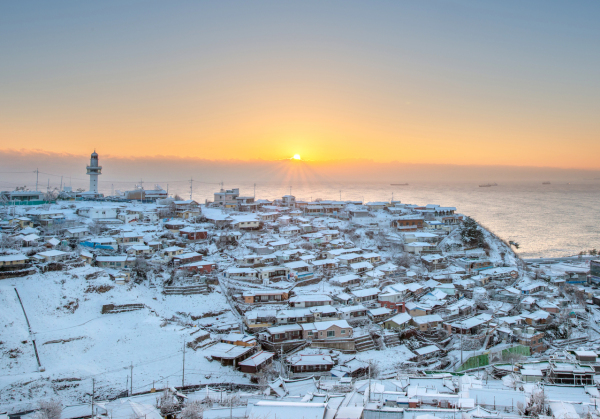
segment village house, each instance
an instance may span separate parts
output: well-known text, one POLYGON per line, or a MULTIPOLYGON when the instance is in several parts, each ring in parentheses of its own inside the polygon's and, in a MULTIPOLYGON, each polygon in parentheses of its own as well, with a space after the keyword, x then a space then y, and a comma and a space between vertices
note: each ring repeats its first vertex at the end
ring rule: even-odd
POLYGON ((413 242, 404 244, 404 251, 418 255, 422 253, 432 252, 436 252, 437 248, 435 244, 424 242, 420 242, 417 241, 413 242))
POLYGON ((225 270, 224 275, 227 278, 248 281, 253 282, 258 281, 258 271, 253 268, 244 268, 230 267, 225 270))
POLYGON ((27 213, 30 219, 32 219, 34 223, 42 226, 46 226, 64 223, 65 219, 65 215, 62 211, 48 210, 39 210, 32 210, 27 213))
POLYGON ((191 241, 204 240, 208 238, 208 232, 204 229, 200 229, 192 227, 186 227, 179 230, 179 234, 186 239, 191 241))
POLYGON ((380 307, 378 308, 374 308, 367 311, 368 316, 373 322, 378 323, 386 319, 391 316, 392 312, 393 311, 389 309, 384 307, 380 307))
POLYGON ((331 297, 325 295, 311 294, 306 295, 300 294, 301 295, 296 295, 290 298, 289 301, 290 306, 298 308, 303 307, 308 307, 319 306, 330 305, 334 302, 331 297))
POLYGON ((419 242, 423 242, 435 244, 440 240, 440 235, 427 232, 406 232, 404 235, 405 243, 419 242))
POLYGON ((380 294, 380 290, 377 288, 368 288, 364 289, 356 289, 350 292, 354 297, 355 302, 366 302, 374 300, 377 300, 378 295, 380 294))
POLYGON ((250 357, 255 351, 254 347, 239 346, 221 342, 214 345, 208 351, 209 355, 212 359, 220 362, 222 366, 230 365, 237 369, 240 362, 250 357))
POLYGON ((364 262, 359 262, 350 264, 349 268, 353 271, 352 272, 358 275, 364 274, 374 269, 373 265, 369 262, 363 261, 364 262))
POLYGON ((277 322, 277 310, 266 309, 261 309, 247 311, 244 315, 244 322, 249 329, 258 328, 262 328, 269 327, 273 325, 277 322))
POLYGON ((340 314, 341 318, 348 321, 352 321, 365 320, 367 317, 368 311, 366 307, 361 304, 355 305, 350 305, 342 307, 338 307, 337 309, 340 314))
POLYGON ((439 328, 442 323, 442 318, 436 314, 428 315, 423 316, 413 317, 411 321, 413 325, 417 327, 421 331, 428 331, 439 328))
POLYGON ((78 227, 74 228, 69 228, 64 231, 64 234, 66 238, 73 238, 73 239, 85 237, 89 235, 90 233, 88 228, 86 227, 78 227))
POLYGON ((410 325, 412 318, 408 313, 400 313, 384 321, 383 326, 385 329, 400 330, 404 329, 410 325))
POLYGON ((290 276, 293 276, 297 281, 303 280, 310 279, 315 275, 312 271, 312 267, 304 261, 295 261, 286 263, 282 265, 290 270, 290 276))
POLYGON ((427 304, 414 302, 407 302, 404 306, 406 311, 412 316, 410 317, 416 317, 428 315, 432 313, 432 307, 427 304))
POLYGON ((521 329, 517 329, 515 335, 518 342, 521 345, 529 347, 532 353, 537 353, 542 352, 548 349, 548 347, 543 341, 545 334, 543 331, 538 331, 532 327, 529 327, 521 329))
POLYGON ((394 227, 401 231, 415 231, 423 229, 424 217, 421 215, 404 215, 406 216, 401 216, 392 221, 392 227, 394 227))
POLYGON ((261 338, 266 341, 272 343, 279 343, 286 342, 303 339, 303 328, 301 325, 295 324, 282 325, 280 326, 268 327, 264 332, 260 333, 261 338))
POLYGON ((127 249, 127 253, 131 255, 138 256, 142 256, 149 255, 152 253, 152 249, 148 246, 146 245, 132 245, 127 249))
POLYGON ((271 352, 261 351, 237 363, 238 364, 241 372, 244 373, 254 374, 258 373, 272 364, 272 361, 275 354, 271 352))
POLYGON ((31 218, 27 217, 17 217, 10 220, 10 224, 12 224, 16 225, 20 228, 23 229, 31 227, 35 226, 34 225, 33 221, 31 218))
POLYGON ((174 219, 167 221, 164 223, 164 227, 168 230, 174 233, 178 233, 181 229, 185 228, 186 223, 182 220, 178 219, 174 219))
POLYGON ((177 246, 171 246, 162 250, 162 252, 163 256, 167 258, 169 260, 171 260, 176 256, 183 254, 185 250, 184 248, 177 246))
POLYGON ((235 215, 231 216, 231 227, 241 230, 259 230, 262 226, 261 222, 253 213, 248 215, 235 215))
POLYGON ((276 282, 287 279, 289 275, 290 269, 284 266, 267 266, 256 268, 257 276, 258 279, 261 280, 264 285, 267 285, 272 282, 276 282))
POLYGON ((0 255, 0 268, 4 268, 4 269, 8 268, 13 269, 23 267, 27 262, 29 258, 22 254, 9 254, 7 255, 0 255))
POLYGON ((447 268, 446 258, 439 254, 427 254, 420 257, 421 260, 425 266, 433 270, 442 269, 447 268))
POLYGON ((116 240, 112 237, 92 237, 94 238, 89 238, 85 241, 81 243, 84 247, 85 246, 97 249, 116 250, 118 249, 118 244, 116 240))
POLYGON ((185 270, 198 273, 209 274, 213 271, 217 269, 217 264, 213 262, 205 261, 200 261, 179 265, 177 269, 185 270))
POLYGON ((191 219, 200 215, 200 210, 199 205, 196 201, 192 200, 185 200, 183 201, 174 201, 173 203, 175 207, 175 216, 182 219, 186 220, 191 219))
POLYGON ((492 319, 492 315, 484 313, 470 318, 444 324, 445 329, 450 333, 465 334, 471 335, 480 333, 480 331, 487 327, 492 319))
POLYGON ((122 268, 129 267, 130 263, 132 263, 131 259, 124 255, 117 256, 96 256, 96 264, 98 267, 109 268, 122 268))
POLYGON ((177 254, 173 255, 172 260, 174 265, 184 265, 196 262, 202 261, 203 256, 200 254, 196 252, 189 252, 185 253, 177 254))
POLYGON ((69 253, 57 250, 48 250, 50 251, 40 252, 35 255, 34 254, 34 258, 38 259, 44 262, 59 262, 64 260, 69 257, 69 253))
POLYGON ((353 329, 346 320, 333 320, 331 321, 325 321, 303 324, 301 326, 303 330, 303 338, 306 340, 351 338, 353 334, 353 329))
POLYGON ((214 193, 214 205, 226 208, 233 208, 237 207, 237 197, 240 195, 239 188, 231 189, 228 190, 222 189, 218 192, 214 193))
POLYGON ((466 272, 469 273, 474 271, 476 272, 484 270, 493 267, 493 265, 490 260, 483 258, 461 258, 456 260, 455 259, 455 264, 465 269, 466 272))
POLYGON ((522 314, 522 316, 527 324, 532 326, 546 324, 550 320, 551 314, 543 310, 538 310, 532 313, 522 314))
POLYGON ((330 282, 334 284, 338 284, 342 287, 354 287, 360 285, 361 280, 360 276, 359 276, 355 274, 349 274, 345 275, 342 275, 336 276, 330 279, 330 282))
POLYGON ((332 369, 335 364, 330 355, 318 354, 298 354, 287 358, 287 362, 290 368, 290 371, 294 374, 309 374, 311 375, 327 373, 332 369))
POLYGON ((227 343, 233 345, 252 347, 257 346, 257 342, 255 337, 253 336, 240 333, 229 333, 229 334, 221 337, 221 342, 227 343))
POLYGON ((280 303, 288 299, 288 291, 274 291, 252 291, 244 292, 242 295, 244 303, 248 304, 265 303, 280 303))

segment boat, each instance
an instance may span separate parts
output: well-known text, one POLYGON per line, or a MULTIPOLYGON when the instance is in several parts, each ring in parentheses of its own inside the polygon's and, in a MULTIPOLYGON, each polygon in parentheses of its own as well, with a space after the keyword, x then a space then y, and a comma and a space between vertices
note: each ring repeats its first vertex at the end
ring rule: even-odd
POLYGON ((479 187, 487 187, 498 186, 498 184, 496 183, 488 183, 486 184, 480 184, 479 187))
POLYGON ((410 184, 406 183, 393 183, 389 185, 393 186, 407 186, 410 184))
POLYGON ((548 185, 552 183, 548 181, 547 181, 541 183, 544 185, 548 185))

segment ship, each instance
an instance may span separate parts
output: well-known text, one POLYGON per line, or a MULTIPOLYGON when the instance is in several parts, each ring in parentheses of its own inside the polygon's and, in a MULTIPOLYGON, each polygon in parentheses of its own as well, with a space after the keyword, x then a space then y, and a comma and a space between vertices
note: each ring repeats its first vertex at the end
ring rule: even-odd
POLYGON ((480 184, 479 187, 489 187, 498 186, 498 184, 496 183, 488 183, 486 184, 480 184))
POLYGON ((541 183, 544 185, 548 185, 552 183, 548 181, 547 181, 541 183))
POLYGON ((393 183, 389 185, 393 186, 407 186, 410 184, 406 183, 393 183))

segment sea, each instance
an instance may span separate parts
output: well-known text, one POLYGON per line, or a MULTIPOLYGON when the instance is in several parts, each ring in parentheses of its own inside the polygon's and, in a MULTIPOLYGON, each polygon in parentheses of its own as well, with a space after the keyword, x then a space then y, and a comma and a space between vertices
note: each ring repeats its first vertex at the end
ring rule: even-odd
MULTIPOLYGON (((571 256, 592 249, 600 249, 600 181, 586 181, 570 183, 512 182, 490 187, 479 187, 477 183, 411 183, 405 186, 393 186, 389 183, 353 183, 333 182, 289 184, 281 181, 265 182, 256 184, 242 181, 238 183, 228 183, 223 186, 227 189, 239 187, 241 195, 265 199, 279 198, 287 194, 292 194, 299 200, 313 201, 317 199, 379 201, 399 200, 403 203, 424 205, 431 204, 456 207, 458 212, 472 217, 501 238, 519 243, 520 247, 517 252, 524 258, 571 256)), ((220 185, 213 183, 194 182, 191 193, 194 199, 202 203, 206 200, 212 201, 214 192, 219 191, 220 185)), ((190 195, 190 184, 171 185, 169 192, 178 194, 186 200, 190 195)))

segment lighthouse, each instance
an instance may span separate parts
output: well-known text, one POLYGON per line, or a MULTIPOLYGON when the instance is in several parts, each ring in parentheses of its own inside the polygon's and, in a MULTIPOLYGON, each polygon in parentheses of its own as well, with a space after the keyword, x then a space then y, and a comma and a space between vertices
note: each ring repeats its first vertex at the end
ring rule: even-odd
POLYGON ((98 165, 99 161, 98 155, 95 151, 91 155, 90 164, 87 168, 87 174, 90 178, 90 185, 88 193, 85 195, 92 195, 99 196, 98 187, 98 177, 101 173, 102 167, 98 165))

